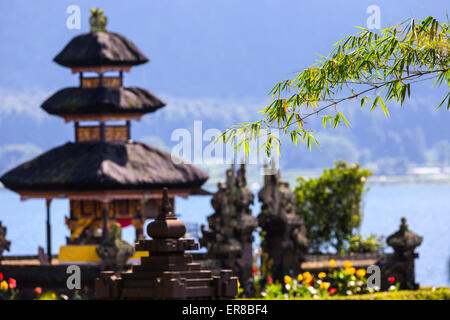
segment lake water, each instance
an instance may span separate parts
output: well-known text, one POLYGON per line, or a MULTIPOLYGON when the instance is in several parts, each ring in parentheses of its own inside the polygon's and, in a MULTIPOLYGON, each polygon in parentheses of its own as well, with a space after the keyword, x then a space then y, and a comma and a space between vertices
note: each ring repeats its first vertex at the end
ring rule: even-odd
MULTIPOLYGON (((410 229, 425 238, 418 250, 419 255, 416 266, 416 278, 421 285, 438 286, 450 285, 450 185, 389 185, 387 186, 372 186, 365 196, 364 203, 364 219, 360 230, 362 234, 367 235, 374 233, 387 236, 398 230, 401 216, 407 217, 410 229)), ((11 250, 8 255, 36 254, 38 245, 44 247, 46 243, 45 200, 34 200, 20 201, 18 195, 6 190, 0 190, 0 220, 8 229, 7 238, 12 241, 11 250)), ((187 200, 181 198, 176 200, 176 211, 184 222, 196 223, 200 224, 206 222, 206 216, 212 213, 212 208, 210 204, 210 197, 195 196, 187 200)), ((55 254, 60 246, 65 244, 65 237, 70 234, 64 223, 64 216, 68 214, 68 200, 57 200, 52 202, 52 247, 55 254)), ((134 241, 134 231, 132 227, 123 229, 123 238, 130 242, 134 241)), ((258 214, 259 206, 255 204, 254 214, 258 214)))

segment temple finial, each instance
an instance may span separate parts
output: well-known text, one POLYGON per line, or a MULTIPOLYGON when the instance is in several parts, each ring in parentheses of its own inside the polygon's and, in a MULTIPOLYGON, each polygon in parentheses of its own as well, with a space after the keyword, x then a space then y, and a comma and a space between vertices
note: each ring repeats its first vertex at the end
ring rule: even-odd
POLYGON ((101 31, 106 32, 107 17, 103 15, 103 10, 98 8, 94 9, 90 8, 91 16, 89 20, 90 26, 90 31, 93 32, 101 31))
POLYGON ((408 231, 408 227, 406 218, 404 217, 402 217, 401 220, 400 230, 403 231, 408 231))
POLYGON ((178 220, 176 216, 173 212, 172 207, 168 194, 168 190, 165 186, 162 191, 161 207, 159 216, 152 222, 147 226, 147 234, 154 239, 168 239, 166 238, 176 239, 180 238, 185 235, 186 229, 185 225, 182 221, 178 220))
POLYGON ((162 199, 160 213, 158 217, 159 220, 167 220, 165 219, 170 218, 172 219, 176 218, 175 213, 174 215, 172 207, 168 194, 168 188, 164 187, 162 191, 162 199))

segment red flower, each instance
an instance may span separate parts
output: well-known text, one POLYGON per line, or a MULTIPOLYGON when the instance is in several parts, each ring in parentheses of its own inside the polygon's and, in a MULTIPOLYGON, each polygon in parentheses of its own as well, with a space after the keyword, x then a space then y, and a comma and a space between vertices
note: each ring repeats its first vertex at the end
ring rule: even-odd
POLYGON ((87 292, 89 291, 89 289, 88 285, 85 285, 84 287, 84 291, 87 292))
POLYGON ((328 292, 330 296, 331 295, 332 295, 336 293, 337 291, 337 289, 333 287, 331 287, 328 292))
POLYGON ((269 276, 267 279, 269 283, 273 283, 273 281, 272 277, 269 276))
POLYGON ((256 268, 252 268, 252 271, 253 275, 257 275, 258 273, 257 269, 256 268))
POLYGON ((40 287, 36 287, 34 290, 35 293, 39 295, 42 294, 42 289, 40 287))
POLYGON ((3 273, 0 272, 0 281, 4 279, 3 273))
POLYGON ((309 286, 313 286, 313 283, 314 275, 311 275, 311 281, 309 282, 309 286))
POLYGON ((389 283, 393 284, 395 281, 395 277, 391 276, 388 278, 389 283))
POLYGON ((13 289, 16 288, 16 280, 12 278, 9 278, 9 287, 13 289))

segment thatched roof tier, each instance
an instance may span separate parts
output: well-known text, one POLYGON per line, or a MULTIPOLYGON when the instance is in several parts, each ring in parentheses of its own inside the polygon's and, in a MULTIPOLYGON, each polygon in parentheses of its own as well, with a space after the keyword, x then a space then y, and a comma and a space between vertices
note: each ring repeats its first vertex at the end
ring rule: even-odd
POLYGON ((44 191, 99 190, 153 190, 165 187, 172 189, 193 189, 200 188, 209 177, 205 172, 191 165, 182 163, 176 164, 171 160, 171 155, 157 148, 132 140, 125 142, 89 142, 69 143, 51 150, 26 163, 19 166, 3 175, 0 180, 6 187, 15 191, 44 191))
POLYGON ((41 107, 50 114, 62 116, 66 115, 89 114, 132 114, 137 113, 141 114, 146 113, 153 112, 165 106, 165 103, 150 92, 146 90, 134 87, 103 87, 91 88, 70 87, 61 90, 55 93, 43 103, 41 107))
POLYGON ((84 67, 107 66, 132 66, 142 64, 150 61, 134 44, 123 36, 117 33, 98 31, 80 35, 72 39, 66 46, 54 59, 55 62, 63 66, 70 67, 84 67))

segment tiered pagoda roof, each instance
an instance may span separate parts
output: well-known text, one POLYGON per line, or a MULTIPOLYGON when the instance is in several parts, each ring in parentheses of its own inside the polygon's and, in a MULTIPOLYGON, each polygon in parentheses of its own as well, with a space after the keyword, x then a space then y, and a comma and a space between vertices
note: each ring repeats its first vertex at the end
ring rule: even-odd
POLYGON ((120 34, 106 31, 106 18, 101 15, 96 17, 91 17, 91 32, 74 37, 54 59, 58 64, 67 67, 80 74, 80 86, 65 88, 55 93, 44 102, 41 107, 50 114, 62 117, 67 121, 75 121, 75 143, 70 142, 49 151, 11 170, 2 176, 0 180, 6 187, 18 192, 25 198, 32 197, 54 197, 56 193, 64 197, 68 196, 62 191, 119 190, 153 190, 165 187, 172 189, 184 189, 183 195, 202 192, 199 187, 209 178, 207 174, 198 168, 181 162, 174 164, 170 154, 149 145, 131 140, 129 120, 139 120, 141 116, 164 107, 165 103, 149 91, 140 88, 123 86, 123 71, 129 71, 131 67, 150 61, 133 43, 120 34), (80 126, 78 121, 98 121, 98 126, 80 126), (106 125, 105 121, 127 120, 126 125, 106 125), (119 72, 119 76, 104 76, 104 72, 119 72), (85 77, 84 72, 98 73, 95 77, 85 77), (24 194, 28 191, 40 191, 30 196, 24 194))
POLYGON ((55 93, 43 103, 41 107, 50 114, 60 116, 86 114, 143 114, 153 112, 165 106, 165 103, 150 92, 141 88, 131 87, 103 87, 91 88, 70 87, 61 90, 55 93))
POLYGON ((51 190, 65 191, 82 190, 96 190, 139 189, 152 190, 167 187, 171 189, 198 188, 208 179, 208 174, 193 166, 185 164, 176 164, 171 160, 171 155, 159 149, 140 142, 129 140, 131 141, 103 142, 95 142, 69 143, 51 150, 30 161, 23 164, 5 174, 1 179, 5 186, 10 189, 28 191, 51 190))
POLYGON ((112 32, 97 31, 80 35, 72 39, 66 46, 54 59, 55 62, 63 66, 72 68, 79 67, 106 66, 134 66, 148 62, 149 60, 133 43, 120 34, 112 32))
MULTIPOLYGON (((111 218, 124 227, 133 225, 136 231, 136 239, 142 239, 145 220, 153 217, 160 204, 163 186, 169 188, 168 195, 172 202, 176 196, 187 197, 192 194, 209 194, 200 188, 208 178, 208 174, 193 166, 176 160, 167 152, 131 139, 131 120, 140 120, 141 116, 164 107, 165 103, 147 90, 123 86, 123 73, 130 71, 132 67, 148 62, 148 58, 130 41, 121 35, 106 30, 107 19, 101 9, 91 10, 91 32, 74 37, 54 59, 58 64, 70 68, 73 73, 79 73, 79 87, 64 88, 55 93, 40 106, 50 114, 62 117, 65 121, 74 123, 75 141, 52 149, 4 174, 0 180, 6 187, 18 193, 22 199, 37 198, 46 199, 47 217, 47 254, 50 262, 52 254, 51 245, 50 204, 53 198, 70 199, 70 208, 66 223, 72 234, 67 239, 68 245, 97 244, 108 238, 111 218), (103 231, 101 236, 97 233, 100 227, 103 231)), ((62 261, 69 258, 62 254, 62 261)))

